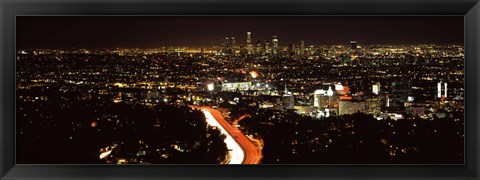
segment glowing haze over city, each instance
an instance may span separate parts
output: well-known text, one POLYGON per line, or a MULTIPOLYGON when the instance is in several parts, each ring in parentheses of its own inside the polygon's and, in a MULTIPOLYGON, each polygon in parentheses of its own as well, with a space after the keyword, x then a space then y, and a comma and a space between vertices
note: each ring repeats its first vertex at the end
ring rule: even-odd
POLYGON ((17 16, 16 102, 16 158, 18 164, 464 164, 464 75, 463 16, 198 16, 107 16, 37 17, 17 16))

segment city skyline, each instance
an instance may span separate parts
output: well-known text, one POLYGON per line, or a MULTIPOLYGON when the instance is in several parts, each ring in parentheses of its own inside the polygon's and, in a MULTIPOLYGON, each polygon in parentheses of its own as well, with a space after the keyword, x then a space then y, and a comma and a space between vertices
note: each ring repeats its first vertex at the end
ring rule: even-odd
POLYGON ((363 45, 406 44, 463 44, 464 40, 463 31, 463 16, 353 16, 253 16, 140 16, 136 17, 88 16, 63 17, 59 16, 47 17, 39 17, 19 16, 17 20, 17 48, 21 49, 32 48, 155 48, 168 46, 210 47, 220 45, 222 37, 235 37, 238 45, 246 44, 246 32, 251 32, 253 44, 257 41, 270 40, 273 35, 278 37, 280 46, 286 46, 290 44, 299 44, 303 39, 306 45, 335 45, 348 44, 349 41, 354 40, 363 45))
MULTIPOLYGON (((275 22, 273 17, 182 17, 160 17, 171 21, 159 21, 158 17, 122 17, 123 21, 100 24, 113 17, 61 17, 76 25, 62 23, 54 17, 40 17, 29 25, 37 28, 26 28, 27 21, 21 21, 17 36, 18 43, 16 61, 16 163, 21 164, 273 164, 461 164, 465 162, 464 140, 465 80, 465 47, 461 44, 415 44, 432 38, 442 42, 449 42, 463 36, 463 24, 455 24, 459 17, 351 17, 348 21, 343 17, 282 17, 282 22, 275 22), (326 18, 330 19, 337 34, 328 37, 341 45, 319 45, 315 43, 323 34, 308 25, 326 18), (187 43, 181 46, 149 47, 145 44, 130 48, 121 47, 139 42, 157 45, 159 38, 172 43, 187 43), (392 45, 369 45, 368 39, 372 40, 395 41, 392 45), (61 48, 18 48, 35 45, 61 45, 61 48), (191 47, 197 44, 210 44, 207 48, 191 47), (392 24, 405 27, 385 26, 386 18, 392 24), (153 22, 162 22, 161 27, 147 25, 153 22), (251 22, 263 28, 252 29, 251 22), (118 47, 100 48, 111 44, 118 47), (300 22, 289 21, 301 18, 300 22)), ((322 28, 329 27, 327 21, 322 21, 322 28)))

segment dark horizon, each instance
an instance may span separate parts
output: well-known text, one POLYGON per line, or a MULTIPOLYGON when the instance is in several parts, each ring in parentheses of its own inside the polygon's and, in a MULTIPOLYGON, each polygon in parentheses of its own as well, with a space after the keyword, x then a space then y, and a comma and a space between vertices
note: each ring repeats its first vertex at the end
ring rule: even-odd
POLYGON ((221 37, 235 37, 238 45, 245 44, 247 31, 251 32, 253 44, 257 41, 271 40, 271 36, 277 35, 281 47, 290 44, 299 44, 302 39, 306 45, 326 45, 347 44, 352 40, 357 41, 359 45, 406 44, 464 44, 464 16, 458 16, 18 16, 16 23, 17 34, 16 41, 18 49, 39 48, 153 48, 169 46, 208 47, 221 45, 221 37))

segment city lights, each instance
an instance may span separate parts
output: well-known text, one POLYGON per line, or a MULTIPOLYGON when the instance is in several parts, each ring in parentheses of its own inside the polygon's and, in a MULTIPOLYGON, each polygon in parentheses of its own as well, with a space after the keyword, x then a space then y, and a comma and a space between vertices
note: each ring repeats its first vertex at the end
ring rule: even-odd
MULTIPOLYGON (((122 37, 122 43, 102 46, 113 42, 93 43, 103 47, 91 46, 87 43, 75 45, 74 40, 63 41, 50 31, 41 31, 48 37, 64 43, 63 46, 46 48, 33 46, 41 43, 37 40, 30 46, 25 42, 18 47, 16 61, 16 115, 18 163, 31 164, 67 163, 78 164, 445 164, 464 164, 464 143, 465 83, 463 34, 456 34, 442 22, 442 28, 422 27, 416 18, 429 22, 429 17, 405 17, 413 28, 392 28, 406 25, 388 21, 389 27, 377 20, 380 25, 370 23, 369 17, 365 17, 365 27, 344 28, 349 22, 339 17, 327 21, 328 17, 307 17, 287 19, 271 24, 267 17, 236 17, 221 23, 199 16, 195 22, 183 16, 181 21, 171 16, 160 18, 148 25, 153 30, 137 31, 133 29, 126 35, 121 32, 126 28, 115 28, 116 38, 122 37), (444 41, 437 34, 453 34, 444 41), (144 37, 144 33, 150 36, 133 41, 131 37, 144 37), (454 37, 461 37, 459 41, 447 41, 454 37), (235 18, 249 19, 245 23, 235 18), (249 23, 258 21, 253 28, 249 23), (68 151, 58 151, 67 147, 68 151)), ((89 31, 71 30, 75 37, 80 36, 109 39, 110 35, 100 32, 101 36, 89 31)), ((42 21, 46 26, 71 27, 66 24, 52 24, 42 21)), ((445 22, 463 23, 463 18, 459 17, 445 22)), ((101 29, 110 28, 91 19, 101 29)), ((23 33, 21 40, 29 39, 29 33, 23 33)), ((78 22, 87 27, 92 25, 78 22)))
POLYGON ((214 89, 214 84, 213 83, 209 83, 208 85, 207 83, 207 90, 209 91, 213 91, 214 89))

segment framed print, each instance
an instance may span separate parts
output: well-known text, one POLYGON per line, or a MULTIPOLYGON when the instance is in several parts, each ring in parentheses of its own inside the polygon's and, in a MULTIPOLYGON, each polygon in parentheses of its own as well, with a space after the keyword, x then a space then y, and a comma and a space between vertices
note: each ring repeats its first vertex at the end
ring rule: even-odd
POLYGON ((99 1, 2 1, 1 38, 1 139, 1 179, 115 179, 119 178, 140 179, 296 179, 351 179, 355 178, 410 179, 478 179, 478 78, 479 8, 478 1, 354 1, 230 1, 99 1))

